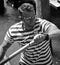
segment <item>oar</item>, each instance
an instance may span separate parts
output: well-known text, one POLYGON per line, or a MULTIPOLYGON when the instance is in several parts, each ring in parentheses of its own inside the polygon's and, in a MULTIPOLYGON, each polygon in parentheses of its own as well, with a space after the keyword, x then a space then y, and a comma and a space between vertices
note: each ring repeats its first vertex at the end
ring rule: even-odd
POLYGON ((10 56, 0 62, 0 65, 2 65, 9 61, 10 60, 14 57, 19 54, 32 44, 34 41, 33 39, 29 44, 27 44, 13 53, 10 55, 8 55, 10 56))

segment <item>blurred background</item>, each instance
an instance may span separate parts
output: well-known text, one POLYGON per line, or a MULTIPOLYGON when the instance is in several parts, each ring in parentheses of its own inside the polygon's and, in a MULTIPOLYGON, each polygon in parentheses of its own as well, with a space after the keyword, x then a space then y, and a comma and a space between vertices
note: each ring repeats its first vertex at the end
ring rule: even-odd
MULTIPOLYGON (((0 3, 1 4, 0 7, 0 45, 2 43, 7 30, 8 30, 10 26, 18 21, 20 21, 19 17, 18 19, 19 13, 17 9, 19 5, 20 0, 1 0, 0 3)), ((52 22, 57 25, 58 28, 60 28, 60 1, 58 0, 33 0, 37 3, 36 4, 37 12, 36 10, 37 17, 40 17, 48 20, 52 22)), ((8 56, 21 47, 17 44, 15 42, 8 50, 6 54, 8 56)), ((19 58, 20 55, 18 55, 11 60, 10 61, 11 65, 20 65, 18 64, 19 58)), ((58 64, 57 60, 54 60, 56 65, 60 65, 60 60, 58 64)))

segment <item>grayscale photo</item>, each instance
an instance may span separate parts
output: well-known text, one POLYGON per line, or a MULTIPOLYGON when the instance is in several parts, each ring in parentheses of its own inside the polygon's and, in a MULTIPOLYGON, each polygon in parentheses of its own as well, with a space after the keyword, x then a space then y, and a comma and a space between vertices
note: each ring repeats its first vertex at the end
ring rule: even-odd
POLYGON ((0 3, 0 65, 60 65, 60 0, 1 0, 0 3))

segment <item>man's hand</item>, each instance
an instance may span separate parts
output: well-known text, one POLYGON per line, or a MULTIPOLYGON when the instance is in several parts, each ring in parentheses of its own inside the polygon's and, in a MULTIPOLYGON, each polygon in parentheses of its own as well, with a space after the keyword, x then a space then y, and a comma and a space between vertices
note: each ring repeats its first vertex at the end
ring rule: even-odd
POLYGON ((48 36, 48 34, 37 34, 36 36, 35 34, 34 41, 35 43, 39 43, 45 41, 43 40, 47 40, 48 36))

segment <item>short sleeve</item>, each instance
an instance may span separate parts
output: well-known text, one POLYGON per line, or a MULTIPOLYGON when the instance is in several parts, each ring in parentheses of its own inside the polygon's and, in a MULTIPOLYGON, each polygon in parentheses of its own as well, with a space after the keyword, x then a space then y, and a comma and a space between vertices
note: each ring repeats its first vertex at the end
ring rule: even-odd
POLYGON ((14 41, 10 33, 10 30, 8 30, 5 35, 4 40, 10 43, 13 43, 14 41))
POLYGON ((43 32, 49 33, 54 30, 57 30, 58 28, 56 25, 51 22, 50 22, 46 20, 42 20, 41 23, 43 32))

